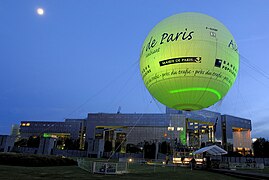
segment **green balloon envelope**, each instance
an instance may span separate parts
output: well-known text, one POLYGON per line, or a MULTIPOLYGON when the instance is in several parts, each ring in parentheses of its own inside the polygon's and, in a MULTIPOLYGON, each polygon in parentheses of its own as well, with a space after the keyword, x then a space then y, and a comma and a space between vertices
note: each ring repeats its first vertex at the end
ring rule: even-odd
POLYGON ((226 27, 221 23, 210 16, 198 13, 183 13, 174 15, 165 19, 155 26, 148 35, 144 42, 140 57, 140 69, 143 80, 146 87, 149 91, 158 101, 167 106, 179 110, 199 110, 211 106, 223 98, 227 93, 235 81, 238 72, 239 64, 239 56, 237 46, 233 37, 226 27))

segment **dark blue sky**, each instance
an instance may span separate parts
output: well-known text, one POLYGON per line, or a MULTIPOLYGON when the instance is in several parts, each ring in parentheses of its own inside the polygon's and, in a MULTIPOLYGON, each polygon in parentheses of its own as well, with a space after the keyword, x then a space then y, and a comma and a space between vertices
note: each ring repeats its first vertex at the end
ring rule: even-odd
POLYGON ((116 0, 112 1, 68 0, 0 0, 0 63, 0 134, 10 134, 11 125, 24 120, 39 120, 62 121, 66 118, 85 118, 88 112, 116 112, 120 105, 123 113, 164 112, 164 106, 154 101, 145 88, 139 72, 139 55, 142 44, 149 31, 160 21, 171 15, 184 12, 198 12, 207 14, 221 21, 231 32, 237 41, 240 54, 240 69, 237 81, 223 101, 210 108, 211 110, 246 118, 252 119, 253 125, 252 137, 269 137, 269 108, 268 104, 269 76, 267 72, 268 60, 266 52, 269 52, 268 42, 269 38, 269 1, 265 0, 253 1, 237 0, 228 0, 221 2, 210 0, 201 1, 187 0, 170 1, 160 0, 116 0), (46 13, 42 16, 37 15, 35 10, 39 7, 43 7, 46 13))

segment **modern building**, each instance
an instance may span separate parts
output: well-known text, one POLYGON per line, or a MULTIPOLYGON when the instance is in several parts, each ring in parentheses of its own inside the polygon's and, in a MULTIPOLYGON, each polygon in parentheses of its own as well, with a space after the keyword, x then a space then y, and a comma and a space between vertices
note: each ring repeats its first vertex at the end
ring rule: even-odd
POLYGON ((90 157, 98 156, 104 152, 104 147, 106 142, 112 142, 112 151, 115 151, 119 144, 121 144, 121 151, 125 152, 124 151, 124 147, 128 144, 137 144, 142 143, 146 141, 151 142, 159 142, 164 141, 169 138, 173 139, 177 137, 180 139, 178 139, 182 144, 186 144, 186 132, 184 127, 186 126, 183 115, 171 114, 116 114, 94 113, 89 113, 86 122, 86 140, 88 143, 88 153, 90 157), (174 131, 169 131, 167 127, 175 128, 174 131), (100 148, 100 143, 104 145, 100 148))
POLYGON ((12 125, 11 134, 10 135, 14 137, 19 137, 20 133, 20 125, 18 124, 14 124, 12 125))
POLYGON ((251 124, 251 120, 241 118, 232 116, 230 115, 222 115, 221 119, 222 131, 222 144, 225 149, 229 151, 239 152, 240 153, 245 155, 246 154, 250 154, 251 152, 252 146, 251 131, 252 129, 251 124))
POLYGON ((0 152, 10 152, 12 149, 14 145, 15 141, 15 137, 7 135, 0 135, 0 152))
POLYGON ((222 115, 218 113, 205 110, 195 111, 179 111, 167 108, 166 113, 160 114, 119 114, 97 113, 89 113, 86 122, 86 140, 88 143, 88 153, 90 157, 99 156, 104 150, 105 143, 109 140, 112 144, 112 149, 114 152, 120 143, 122 151, 129 144, 137 144, 145 142, 143 141, 154 142, 172 141, 187 147, 195 149, 211 144, 216 143, 229 151, 236 151, 245 155, 251 153, 251 120, 236 117, 228 115, 222 115))
POLYGON ((184 147, 188 147, 194 149, 213 144, 218 144, 228 151, 236 151, 245 155, 251 153, 251 120, 241 118, 228 115, 222 115, 219 113, 205 110, 195 111, 180 111, 167 108, 165 113, 153 114, 148 114, 136 113, 130 114, 114 113, 89 113, 87 119, 66 119, 65 122, 29 121, 21 121, 20 134, 21 138, 28 138, 31 136, 38 136, 58 138, 68 137, 75 140, 79 139, 80 145, 80 149, 86 149, 89 157, 100 157, 104 152, 106 147, 111 146, 111 151, 116 151, 124 153, 128 145, 142 145, 146 142, 158 144, 165 141, 170 143, 171 145, 178 144, 184 147), (87 147, 83 148, 87 143, 87 147))
POLYGON ((23 139, 27 139, 30 137, 49 137, 61 139, 64 141, 66 139, 79 140, 80 144, 80 149, 84 149, 85 139, 85 128, 84 123, 85 125, 85 120, 83 119, 66 119, 65 122, 49 121, 22 121, 20 127, 20 138, 23 139))

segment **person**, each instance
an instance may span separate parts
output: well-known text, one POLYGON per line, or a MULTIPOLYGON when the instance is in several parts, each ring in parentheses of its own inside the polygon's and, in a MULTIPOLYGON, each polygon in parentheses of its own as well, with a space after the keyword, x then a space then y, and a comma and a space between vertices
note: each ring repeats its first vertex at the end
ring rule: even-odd
POLYGON ((208 155, 206 158, 206 168, 209 169, 211 168, 211 159, 208 155))
POLYGON ((182 156, 181 159, 182 165, 184 165, 185 156, 182 156))
POLYGON ((167 153, 166 158, 166 162, 165 160, 166 166, 168 164, 169 160, 169 155, 167 153))
POLYGON ((190 162, 191 168, 192 171, 194 169, 196 165, 196 161, 195 158, 192 158, 190 162))

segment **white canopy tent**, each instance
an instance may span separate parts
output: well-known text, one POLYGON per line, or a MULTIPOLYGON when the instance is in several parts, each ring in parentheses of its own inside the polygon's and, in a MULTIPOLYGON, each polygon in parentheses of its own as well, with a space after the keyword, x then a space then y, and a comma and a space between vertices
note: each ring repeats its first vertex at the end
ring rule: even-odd
POLYGON ((222 155, 227 154, 227 150, 226 152, 225 150, 221 148, 216 145, 211 145, 213 146, 208 146, 200 149, 194 152, 194 154, 200 154, 206 152, 207 152, 212 155, 222 155))

